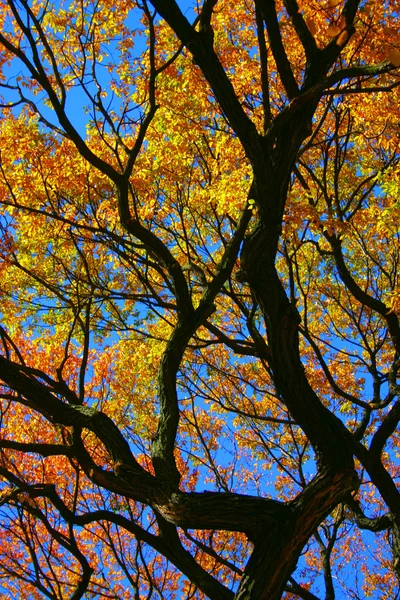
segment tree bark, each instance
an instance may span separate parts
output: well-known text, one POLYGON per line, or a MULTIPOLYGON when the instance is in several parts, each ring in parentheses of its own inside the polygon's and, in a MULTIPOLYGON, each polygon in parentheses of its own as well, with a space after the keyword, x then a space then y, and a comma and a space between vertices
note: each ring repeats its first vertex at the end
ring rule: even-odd
POLYGON ((356 473, 352 470, 346 470, 333 474, 329 470, 325 470, 314 479, 292 504, 290 514, 282 526, 266 531, 260 532, 260 538, 256 541, 254 550, 245 570, 239 589, 234 600, 279 600, 284 592, 285 585, 294 569, 303 548, 318 526, 347 494, 358 487, 358 479, 356 473))

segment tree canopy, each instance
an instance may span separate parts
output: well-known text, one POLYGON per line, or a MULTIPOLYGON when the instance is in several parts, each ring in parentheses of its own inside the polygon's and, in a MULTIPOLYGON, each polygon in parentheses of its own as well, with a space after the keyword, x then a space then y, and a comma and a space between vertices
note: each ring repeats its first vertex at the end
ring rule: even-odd
POLYGON ((399 6, 397 0, 209 0, 179 5, 173 0, 3 0, 0 7, 0 231, 0 399, 0 589, 10 597, 66 599, 93 598, 268 600, 393 599, 398 594, 400 573, 399 422, 400 327, 399 6))

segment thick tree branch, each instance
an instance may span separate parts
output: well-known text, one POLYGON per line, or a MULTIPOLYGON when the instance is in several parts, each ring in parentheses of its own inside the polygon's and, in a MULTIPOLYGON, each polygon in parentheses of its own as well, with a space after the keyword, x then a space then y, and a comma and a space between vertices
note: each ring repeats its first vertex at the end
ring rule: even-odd
MULTIPOLYGON (((128 519, 117 513, 106 510, 97 510, 82 514, 76 514, 67 506, 57 493, 55 486, 50 484, 40 485, 28 485, 0 466, 0 474, 12 481, 14 485, 19 487, 14 489, 8 500, 18 499, 21 490, 31 498, 46 498, 50 500, 67 524, 81 527, 98 522, 105 521, 122 528, 133 535, 138 542, 143 541, 168 559, 212 600, 229 600, 233 598, 233 594, 225 587, 198 565, 188 551, 184 550, 179 541, 160 535, 155 535, 136 524, 132 519, 128 519)), ((87 588, 92 570, 72 539, 72 547, 69 543, 65 547, 71 551, 79 560, 83 559, 84 576, 77 592, 87 588)), ((22 503, 27 511, 43 520, 44 516, 38 508, 32 507, 29 502, 22 503)), ((53 537, 58 540, 57 531, 53 530, 53 537)), ((74 600, 82 596, 72 596, 74 600)))
POLYGON ((285 591, 296 595, 304 600, 321 600, 318 597, 308 590, 301 586, 291 577, 289 578, 290 583, 285 586, 285 591))
POLYGON ((272 52, 277 66, 278 72, 289 99, 290 101, 299 94, 299 89, 292 70, 290 63, 286 54, 282 40, 275 4, 275 0, 256 0, 256 6, 260 9, 265 21, 272 52))
POLYGON ((184 353, 191 338, 199 326, 205 322, 215 309, 213 302, 216 295, 220 290, 230 275, 238 254, 246 229, 251 217, 250 211, 245 208, 239 221, 238 226, 231 240, 227 245, 218 267, 215 275, 204 291, 198 308, 188 315, 179 318, 161 359, 158 378, 160 409, 160 416, 156 435, 152 442, 151 453, 156 474, 173 481, 178 485, 180 476, 176 467, 174 457, 175 440, 179 422, 179 411, 176 387, 176 376, 184 353))
POLYGON ((247 565, 238 591, 234 600, 280 600, 286 584, 295 566, 298 557, 303 547, 316 528, 341 500, 351 491, 357 488, 359 481, 354 471, 350 470, 334 475, 328 472, 321 472, 292 503, 292 515, 280 526, 279 530, 264 531, 260 531, 260 537, 255 542, 255 547, 252 555, 247 565))
POLYGON ((371 457, 376 458, 380 457, 386 443, 391 435, 396 431, 400 418, 400 400, 397 400, 396 402, 389 412, 383 419, 381 424, 378 428, 373 437, 370 446, 370 451, 371 457))
POLYGON ((310 62, 315 58, 319 51, 314 38, 309 29, 300 11, 297 0, 283 0, 287 11, 290 16, 295 29, 304 49, 308 61, 310 62))
POLYGON ((375 532, 383 531, 389 529, 392 524, 392 518, 390 514, 387 514, 379 517, 373 518, 366 517, 361 508, 358 501, 350 494, 346 500, 346 504, 350 507, 354 515, 355 520, 359 528, 364 529, 375 532))
POLYGON ((116 465, 125 465, 139 477, 151 478, 150 474, 145 471, 134 458, 128 444, 113 421, 105 414, 87 406, 66 404, 51 393, 46 386, 34 378, 27 376, 19 365, 5 358, 0 355, 0 377, 10 388, 28 399, 32 405, 42 414, 49 415, 53 423, 58 423, 79 428, 85 427, 94 433, 105 445, 112 461, 116 465))

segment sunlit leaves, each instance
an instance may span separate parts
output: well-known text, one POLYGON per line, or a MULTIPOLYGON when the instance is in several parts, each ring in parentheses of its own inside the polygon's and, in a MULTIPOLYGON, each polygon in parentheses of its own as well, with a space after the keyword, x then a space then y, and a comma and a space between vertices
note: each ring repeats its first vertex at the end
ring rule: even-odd
MULTIPOLYGON (((108 415, 152 486, 157 467, 153 451, 160 438, 160 422, 177 417, 169 459, 175 460, 185 501, 206 489, 227 498, 234 492, 292 503, 308 487, 323 463, 292 413, 279 383, 269 316, 262 315, 260 294, 245 276, 240 250, 282 210, 266 246, 279 237, 274 265, 297 321, 291 336, 304 388, 293 386, 291 393, 299 402, 306 384, 334 422, 345 424, 363 458, 380 427, 391 419, 397 388, 393 332, 387 322, 400 313, 399 248, 398 23, 394 3, 363 2, 352 26, 344 0, 304 0, 290 16, 290 2, 276 2, 276 28, 262 25, 252 3, 219 0, 210 16, 211 35, 197 19, 192 39, 183 42, 147 2, 101 2, 19 3, 17 11, 11 1, 2 5, 2 119, 0 125, 0 269, 1 357, 16 363, 20 372, 64 407, 82 407, 108 415), (191 52, 191 43, 209 34, 200 49, 221 64, 238 113, 249 127, 251 143, 234 131, 232 113, 223 108, 191 52), (290 142, 307 103, 315 103, 292 157, 279 155, 279 148, 290 142), (311 59, 340 52, 324 78, 310 79, 311 59), (229 255, 241 218, 251 221, 229 255), (286 59, 293 76, 292 87, 284 73, 286 59), (281 207, 267 203, 287 192, 281 207)), ((1 389, 3 531, 0 558, 6 593, 19 594, 13 577, 25 582, 25 597, 69 597, 87 571, 92 570, 86 593, 100 597, 205 597, 170 561, 180 543, 207 575, 235 591, 253 546, 242 532, 175 529, 158 503, 119 492, 138 475, 133 466, 127 476, 89 420, 83 425, 61 424, 22 390, 5 384, 1 389)), ((368 568, 369 538, 361 533, 351 508, 339 504, 310 539, 294 575, 306 589, 328 596, 320 585, 328 546, 332 570, 346 594, 353 577, 360 597, 371 589, 383 598, 395 581, 386 534, 378 534, 377 573, 368 568)), ((388 507, 360 463, 356 464, 361 483, 356 499, 369 518, 379 518, 388 507)), ((392 429, 377 456, 395 484, 398 478, 398 440, 392 429)), ((177 499, 166 499, 171 483, 165 476, 159 484, 169 511, 177 499)), ((199 6, 184 13, 192 21, 202 12, 199 6)))

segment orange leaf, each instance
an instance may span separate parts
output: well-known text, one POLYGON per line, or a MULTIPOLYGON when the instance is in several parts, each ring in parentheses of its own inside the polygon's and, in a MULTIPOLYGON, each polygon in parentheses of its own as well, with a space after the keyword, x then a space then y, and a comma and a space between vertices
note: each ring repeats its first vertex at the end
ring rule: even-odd
POLYGON ((317 27, 315 23, 312 19, 306 19, 306 23, 308 28, 310 32, 313 36, 317 33, 317 27))
POLYGON ((399 67, 400 65, 400 50, 395 49, 391 49, 388 55, 388 59, 395 67, 399 67))
POLYGON ((348 39, 349 35, 347 31, 345 29, 338 37, 336 41, 336 44, 340 47, 344 46, 348 39))
POLYGON ((388 36, 396 35, 397 31, 395 28, 387 26, 389 27, 383 27, 383 33, 388 36))
POLYGON ((327 31, 328 35, 332 37, 334 37, 339 34, 341 30, 337 25, 332 24, 328 27, 327 31))

